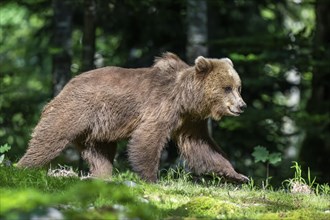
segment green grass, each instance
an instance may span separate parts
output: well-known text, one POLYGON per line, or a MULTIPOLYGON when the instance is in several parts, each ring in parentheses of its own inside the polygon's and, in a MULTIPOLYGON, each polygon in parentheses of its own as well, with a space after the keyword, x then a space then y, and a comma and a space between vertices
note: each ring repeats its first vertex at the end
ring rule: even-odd
POLYGON ((0 167, 0 219, 28 219, 34 216, 49 216, 50 208, 55 209, 62 219, 117 219, 128 218, 151 219, 170 219, 195 218, 218 219, 330 219, 330 198, 329 191, 324 190, 318 194, 291 194, 287 189, 271 190, 262 190, 250 185, 239 186, 223 183, 216 178, 196 182, 189 174, 178 170, 172 170, 165 174, 157 184, 148 184, 138 179, 136 175, 130 172, 117 173, 110 182, 91 180, 81 180, 77 177, 63 178, 47 176, 46 170, 22 170, 11 167, 0 167))

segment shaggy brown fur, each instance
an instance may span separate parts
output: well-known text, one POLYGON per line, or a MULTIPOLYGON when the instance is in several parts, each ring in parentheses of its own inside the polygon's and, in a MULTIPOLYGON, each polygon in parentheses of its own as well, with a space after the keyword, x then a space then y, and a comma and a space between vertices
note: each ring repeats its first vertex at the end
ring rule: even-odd
POLYGON ((35 167, 44 165, 58 155, 70 143, 75 144, 90 167, 92 175, 103 178, 111 176, 116 149, 116 141, 130 137, 128 148, 129 160, 134 170, 145 180, 153 182, 157 180, 157 173, 161 152, 167 141, 171 138, 177 141, 182 156, 186 159, 189 166, 197 173, 213 172, 239 182, 248 181, 246 177, 236 172, 221 150, 208 135, 206 121, 208 117, 218 120, 225 115, 238 115, 246 105, 240 95, 241 82, 229 58, 219 59, 209 59, 202 57, 198 57, 195 62, 195 66, 190 67, 174 54, 166 53, 163 57, 155 59, 155 64, 150 68, 126 69, 115 67, 106 67, 81 74, 70 81, 64 88, 44 109, 39 122, 34 131, 26 153, 18 163, 18 167, 35 167))

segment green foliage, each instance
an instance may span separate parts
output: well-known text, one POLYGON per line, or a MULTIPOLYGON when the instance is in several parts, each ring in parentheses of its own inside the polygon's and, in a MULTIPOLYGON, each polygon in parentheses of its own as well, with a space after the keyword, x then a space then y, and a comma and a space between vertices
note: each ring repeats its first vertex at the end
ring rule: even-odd
POLYGON ((7 143, 5 144, 0 146, 0 166, 3 166, 5 161, 5 154, 3 154, 7 152, 11 149, 11 145, 10 147, 7 143))
POLYGON ((260 161, 265 162, 268 160, 269 156, 269 151, 264 147, 258 146, 254 148, 254 153, 253 151, 252 156, 254 156, 255 160, 256 163, 260 161))
POLYGON ((260 146, 256 146, 252 155, 254 157, 255 163, 259 162, 260 161, 267 164, 266 173, 266 179, 264 183, 263 181, 263 186, 264 188, 271 187, 269 183, 272 177, 270 177, 269 172, 269 165, 275 165, 279 163, 282 160, 281 153, 272 153, 270 154, 268 150, 264 147, 260 146))
POLYGON ((41 107, 49 96, 50 86, 49 88, 50 76, 42 74, 50 70, 49 60, 50 56, 47 55, 48 35, 43 34, 42 38, 39 32, 46 24, 45 17, 49 11, 47 9, 39 13, 35 13, 27 8, 15 2, 9 2, 7 3, 1 3, 0 12, 1 16, 0 23, 0 27, 1 31, 0 38, 1 45, 0 50, 0 64, 1 68, 0 81, 0 143, 7 143, 13 147, 8 156, 12 161, 17 159, 23 152, 26 147, 32 128, 35 124, 39 116, 41 107))
POLYGON ((272 153, 270 154, 268 150, 264 147, 260 146, 256 146, 254 149, 254 151, 252 154, 252 155, 254 158, 255 163, 260 162, 258 161, 265 162, 266 162, 270 164, 275 165, 280 162, 281 162, 282 158, 282 157, 281 153, 272 153))
POLYGON ((0 153, 2 154, 8 152, 11 148, 11 146, 6 143, 6 144, 0 146, 0 153))

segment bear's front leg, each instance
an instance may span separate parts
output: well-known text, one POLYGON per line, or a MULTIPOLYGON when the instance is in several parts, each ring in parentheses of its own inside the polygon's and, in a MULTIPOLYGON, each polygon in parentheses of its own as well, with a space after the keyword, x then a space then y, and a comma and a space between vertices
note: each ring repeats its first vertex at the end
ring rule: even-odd
POLYGON ((239 182, 247 182, 249 179, 245 176, 236 172, 233 167, 229 161, 225 156, 219 146, 217 146, 208 133, 207 126, 207 120, 202 120, 198 121, 188 120, 183 125, 177 132, 176 138, 180 151, 182 155, 186 160, 189 167, 194 170, 198 174, 209 173, 213 172, 219 175, 224 177, 228 180, 239 182))
POLYGON ((138 173, 143 180, 150 182, 157 182, 157 173, 159 165, 160 158, 162 150, 166 143, 169 137, 170 129, 167 123, 157 122, 153 122, 146 122, 140 125, 133 133, 129 142, 128 147, 128 154, 129 160, 134 171, 138 173))

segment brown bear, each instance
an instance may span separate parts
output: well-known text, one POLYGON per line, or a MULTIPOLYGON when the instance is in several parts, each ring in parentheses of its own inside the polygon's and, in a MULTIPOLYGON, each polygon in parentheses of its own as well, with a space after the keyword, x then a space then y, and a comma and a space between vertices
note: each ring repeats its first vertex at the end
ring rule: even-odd
POLYGON ((89 164, 92 176, 107 178, 111 176, 116 149, 116 144, 118 140, 129 138, 128 149, 128 157, 133 169, 146 181, 155 182, 157 178, 157 174, 161 152, 169 139, 176 141, 181 154, 190 168, 199 174, 212 172, 231 180, 239 182, 247 182, 248 178, 236 172, 218 145, 213 141, 208 132, 207 125, 207 118, 218 120, 225 115, 238 116, 246 106, 240 94, 241 90, 241 82, 231 60, 227 58, 219 59, 210 59, 199 56, 195 61, 195 65, 191 67, 174 54, 166 53, 161 57, 156 59, 154 65, 149 68, 128 69, 116 67, 107 67, 94 70, 81 74, 72 79, 54 99, 44 108, 41 118, 34 131, 26 153, 18 163, 18 167, 37 167, 46 164, 64 150, 69 143, 73 144, 81 151, 83 159, 89 164))

